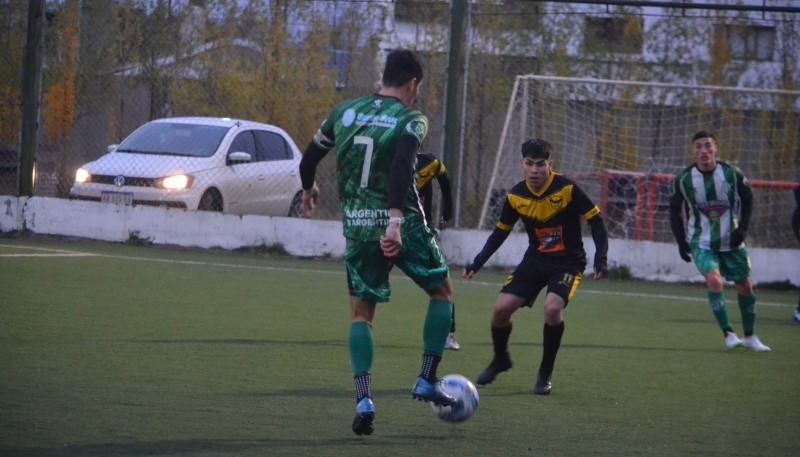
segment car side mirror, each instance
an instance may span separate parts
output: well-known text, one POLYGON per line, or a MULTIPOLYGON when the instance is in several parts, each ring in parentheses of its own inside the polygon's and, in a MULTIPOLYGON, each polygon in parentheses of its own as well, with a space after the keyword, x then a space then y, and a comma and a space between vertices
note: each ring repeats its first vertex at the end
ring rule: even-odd
POLYGON ((119 144, 111 144, 107 146, 107 151, 109 152, 113 152, 118 148, 119 144))
POLYGON ((233 152, 228 155, 228 163, 230 164, 243 163, 247 163, 251 162, 252 158, 250 153, 244 152, 233 152))

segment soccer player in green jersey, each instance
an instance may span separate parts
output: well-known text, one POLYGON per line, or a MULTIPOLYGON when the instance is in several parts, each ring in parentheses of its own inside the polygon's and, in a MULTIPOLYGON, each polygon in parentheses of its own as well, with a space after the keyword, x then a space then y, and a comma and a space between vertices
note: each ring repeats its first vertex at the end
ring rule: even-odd
POLYGON ((306 150, 300 164, 300 172, 303 188, 304 215, 310 216, 314 205, 312 190, 317 166, 330 149, 336 149, 336 173, 346 246, 344 255, 351 306, 351 322, 347 339, 356 393, 356 406, 352 429, 358 435, 372 434, 375 411, 371 389, 371 372, 374 350, 372 327, 377 302, 388 302, 390 295, 389 274, 393 266, 397 266, 429 295, 423 333, 422 367, 412 391, 413 398, 448 406, 456 400, 441 388, 436 373, 443 354, 451 320, 453 289, 446 260, 432 232, 427 228, 414 183, 414 170, 417 153, 428 131, 428 118, 411 107, 418 94, 423 75, 423 69, 415 53, 409 50, 394 50, 388 54, 382 78, 382 89, 376 94, 347 101, 335 107, 322 124, 306 150))
MULTIPOLYGON (((450 180, 443 162, 430 153, 418 153, 416 165, 416 185, 425 215, 426 224, 434 233, 438 234, 432 211, 433 187, 431 183, 435 178, 441 191, 442 201, 442 221, 447 222, 452 218, 453 202, 450 180)), ((449 334, 446 342, 445 349, 454 350, 459 350, 460 346, 455 337, 456 328, 455 313, 455 306, 453 302, 453 315, 449 334)))
POLYGON ((491 323, 491 332, 494 356, 489 366, 477 376, 476 384, 483 385, 493 382, 497 375, 513 367, 507 345, 512 331, 512 314, 522 307, 531 307, 538 294, 546 287, 547 291, 544 301, 543 353, 533 393, 540 395, 549 395, 552 387, 551 379, 555 361, 564 331, 564 311, 582 279, 587 260, 582 241, 582 219, 588 222, 596 249, 594 260, 594 280, 600 280, 607 271, 608 236, 604 221, 598 208, 575 182, 552 171, 552 146, 544 140, 533 139, 523 142, 521 166, 525 179, 513 186, 506 196, 499 221, 481 251, 464 271, 463 278, 470 280, 507 238, 517 221, 521 220, 528 235, 529 245, 520 263, 506 280, 495 303, 491 323))
POLYGON ((714 134, 707 131, 699 131, 692 138, 692 151, 697 161, 677 175, 670 201, 670 214, 671 228, 679 247, 679 254, 684 261, 693 262, 706 281, 709 303, 729 349, 742 346, 761 352, 770 350, 754 333, 756 299, 750 279, 750 261, 748 252, 744 243, 753 208, 753 194, 751 186, 740 169, 718 159, 718 147, 714 134), (722 292, 724 283, 723 279, 735 282, 744 331, 744 340, 739 339, 729 323, 726 302, 722 292), (685 225, 683 218, 684 211, 689 219, 685 225))

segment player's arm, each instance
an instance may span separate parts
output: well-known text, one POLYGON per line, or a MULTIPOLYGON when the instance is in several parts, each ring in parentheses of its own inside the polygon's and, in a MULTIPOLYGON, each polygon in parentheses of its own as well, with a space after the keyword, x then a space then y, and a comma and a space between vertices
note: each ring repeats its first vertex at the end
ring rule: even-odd
POLYGON ((672 196, 670 198, 670 204, 669 208, 670 214, 670 226, 679 248, 679 256, 686 262, 691 262, 691 249, 686 240, 686 235, 683 217, 684 200, 680 188, 680 175, 676 178, 672 196))
POLYGON ((734 167, 737 183, 737 187, 741 203, 738 225, 731 233, 730 238, 731 246, 736 247, 740 245, 745 241, 752 214, 753 206, 753 195, 752 188, 740 169, 734 167))
POLYGON ((445 170, 441 174, 436 177, 438 183, 440 187, 442 196, 442 217, 444 221, 448 221, 452 218, 453 202, 451 182, 447 174, 445 170))
POLYGON ((466 266, 462 275, 465 279, 470 280, 499 248, 508 237, 511 231, 508 229, 503 228, 499 225, 493 230, 479 254, 474 259, 471 264, 466 266))
POLYGON ((608 253, 608 232, 603 218, 599 212, 586 221, 590 227, 593 240, 596 247, 594 261, 594 279, 601 279, 608 271, 607 255, 608 253))
POLYGON ((596 248, 593 266, 594 268, 594 279, 601 279, 608 271, 607 259, 608 247, 608 233, 603 219, 599 209, 583 190, 580 186, 574 185, 572 189, 572 198, 574 202, 591 229, 592 237, 596 248))
POLYGON ((316 169, 318 165, 328 152, 334 147, 335 143, 333 137, 332 130, 325 134, 323 129, 330 130, 325 127, 329 123, 326 121, 322 125, 304 152, 299 166, 299 170, 303 192, 303 217, 310 217, 316 205, 317 193, 315 187, 315 179, 316 169))
POLYGON ((498 249, 508 237, 515 224, 519 217, 519 215, 511 205, 507 196, 501 214, 501 216, 495 228, 489 236, 482 249, 469 265, 466 266, 462 275, 465 279, 470 280, 498 249))
POLYGON ((400 234, 400 226, 402 222, 404 203, 409 187, 414 185, 414 169, 416 157, 420 144, 419 140, 411 135, 402 135, 398 140, 390 170, 390 184, 388 205, 389 209, 389 223, 387 227, 385 236, 381 238, 381 247, 386 257, 393 257, 399 254, 402 247, 402 242, 400 234))

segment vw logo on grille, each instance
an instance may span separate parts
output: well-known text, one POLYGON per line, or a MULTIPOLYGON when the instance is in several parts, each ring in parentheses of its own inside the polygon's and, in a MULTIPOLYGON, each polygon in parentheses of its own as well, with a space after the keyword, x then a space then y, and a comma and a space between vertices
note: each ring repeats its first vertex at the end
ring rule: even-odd
POLYGON ((120 187, 122 187, 125 183, 125 177, 121 175, 115 177, 113 182, 115 186, 120 187))

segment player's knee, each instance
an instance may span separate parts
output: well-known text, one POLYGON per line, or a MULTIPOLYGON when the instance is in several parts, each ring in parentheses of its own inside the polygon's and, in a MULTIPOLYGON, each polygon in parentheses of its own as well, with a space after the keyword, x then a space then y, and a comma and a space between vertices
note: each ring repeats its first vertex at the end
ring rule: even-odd
POLYGON ((720 274, 715 272, 713 272, 706 275, 706 279, 707 285, 709 290, 716 291, 721 290, 724 285, 722 278, 720 274))
POLYGON ((558 325, 563 319, 563 308, 556 307, 545 307, 544 314, 544 320, 550 325, 558 325))

